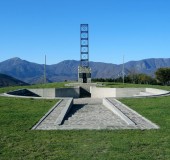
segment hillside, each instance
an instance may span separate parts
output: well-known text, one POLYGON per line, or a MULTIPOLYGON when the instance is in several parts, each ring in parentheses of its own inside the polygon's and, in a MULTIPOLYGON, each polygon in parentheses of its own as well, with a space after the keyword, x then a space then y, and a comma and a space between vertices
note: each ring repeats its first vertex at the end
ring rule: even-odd
POLYGON ((13 86, 18 86, 29 85, 27 83, 23 82, 12 77, 4 74, 0 74, 0 87, 13 86))
MULTIPOLYGON (((44 71, 44 65, 42 64, 38 64, 26 61, 19 58, 14 58, 1 62, 0 63, 0 73, 6 74, 11 76, 28 83, 37 83, 42 82, 44 71)), ((47 65, 46 68, 47 74, 46 72, 48 82, 62 81, 67 80, 77 80, 77 71, 78 69, 79 61, 71 60, 66 60, 59 63, 52 65, 47 65)), ((155 59, 153 58, 151 59, 146 59, 138 61, 130 61, 126 63, 125 64, 125 73, 126 75, 130 73, 144 73, 149 75, 154 76, 154 73, 158 68, 163 67, 170 67, 170 58, 159 58, 155 59)), ((122 75, 122 64, 118 65, 109 63, 95 62, 90 62, 90 66, 92 69, 92 78, 114 78, 118 77, 122 75)))

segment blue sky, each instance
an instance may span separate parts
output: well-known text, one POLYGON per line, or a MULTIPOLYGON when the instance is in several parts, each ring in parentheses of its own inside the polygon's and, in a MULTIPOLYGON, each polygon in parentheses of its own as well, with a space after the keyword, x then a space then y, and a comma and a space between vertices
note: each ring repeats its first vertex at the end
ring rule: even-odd
POLYGON ((0 61, 15 57, 38 63, 44 63, 44 55, 47 54, 47 64, 55 64, 63 60, 72 59, 79 60, 80 44, 79 40, 80 36, 80 24, 87 23, 89 24, 90 49, 90 61, 105 62, 117 64, 122 63, 122 57, 125 56, 125 61, 146 59, 147 58, 170 58, 170 0, 0 0, 0 61))

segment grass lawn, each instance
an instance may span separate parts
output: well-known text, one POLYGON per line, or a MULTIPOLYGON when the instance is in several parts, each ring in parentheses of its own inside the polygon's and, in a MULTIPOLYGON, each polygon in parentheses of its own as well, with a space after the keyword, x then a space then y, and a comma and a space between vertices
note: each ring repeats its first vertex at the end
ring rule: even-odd
POLYGON ((122 99, 120 100, 140 113, 157 124, 162 128, 158 130, 103 130, 99 131, 95 130, 83 130, 57 131, 46 131, 30 130, 35 123, 56 103, 56 100, 44 100, 24 99, 0 97, 0 123, 1 127, 0 134, 0 160, 17 159, 55 159, 59 160, 70 159, 77 159, 81 160, 98 159, 106 160, 110 159, 123 160, 141 159, 152 160, 170 160, 170 97, 149 98, 131 99, 122 99))

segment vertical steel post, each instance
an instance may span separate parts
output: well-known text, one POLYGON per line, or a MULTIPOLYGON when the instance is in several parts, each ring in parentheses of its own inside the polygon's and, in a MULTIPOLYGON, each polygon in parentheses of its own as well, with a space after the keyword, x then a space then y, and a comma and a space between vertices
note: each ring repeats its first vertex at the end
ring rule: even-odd
POLYGON ((123 85, 124 83, 124 73, 125 75, 124 70, 124 54, 123 56, 123 64, 122 71, 123 81, 123 85))
POLYGON ((45 54, 45 58, 44 69, 44 85, 46 82, 46 56, 45 54))

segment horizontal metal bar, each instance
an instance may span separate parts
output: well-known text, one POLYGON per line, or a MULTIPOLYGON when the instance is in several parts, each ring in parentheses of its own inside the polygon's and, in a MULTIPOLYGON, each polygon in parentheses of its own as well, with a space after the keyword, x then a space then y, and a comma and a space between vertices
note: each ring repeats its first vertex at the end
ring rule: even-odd
POLYGON ((88 61, 88 59, 81 59, 81 61, 88 61))
POLYGON ((88 40, 88 38, 81 38, 81 40, 88 40))
POLYGON ((88 45, 81 45, 81 47, 88 47, 88 45))
POLYGON ((81 33, 88 33, 88 31, 81 31, 81 33))
POLYGON ((87 24, 81 24, 81 27, 85 27, 83 26, 87 27, 89 25, 87 24))

